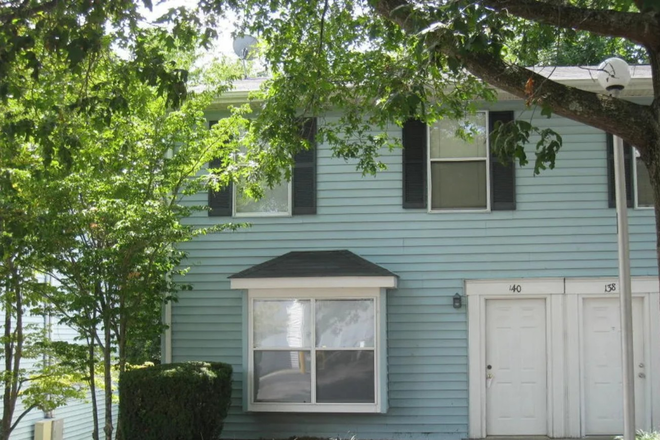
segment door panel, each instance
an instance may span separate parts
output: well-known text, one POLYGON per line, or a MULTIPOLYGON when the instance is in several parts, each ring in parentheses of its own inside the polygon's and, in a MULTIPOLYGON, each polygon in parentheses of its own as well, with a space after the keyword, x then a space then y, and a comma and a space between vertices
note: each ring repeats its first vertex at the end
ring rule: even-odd
POLYGON ((547 381, 546 358, 546 304, 545 299, 486 300, 486 359, 491 368, 484 371, 493 378, 487 380, 487 435, 547 435, 547 381))
MULTIPOLYGON (((623 430, 622 380, 621 354, 621 331, 618 298, 585 298, 583 303, 582 344, 584 403, 585 435, 620 434, 623 430)), ((636 429, 648 429, 647 423, 646 366, 644 343, 644 327, 643 302, 641 298, 633 298, 633 346, 634 354, 636 429)))

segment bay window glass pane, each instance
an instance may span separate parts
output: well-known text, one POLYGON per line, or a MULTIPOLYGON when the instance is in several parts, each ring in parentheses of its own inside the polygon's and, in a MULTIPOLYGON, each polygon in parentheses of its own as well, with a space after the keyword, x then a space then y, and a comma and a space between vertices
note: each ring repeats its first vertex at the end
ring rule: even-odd
POLYGON ((291 402, 306 403, 311 402, 311 356, 309 351, 254 351, 254 402, 291 402))
POLYGON ((316 318, 316 347, 331 348, 374 347, 374 301, 367 299, 357 299, 355 300, 317 300, 315 308, 316 318))
POLYGON ((487 209, 487 202, 486 161, 469 161, 465 162, 431 162, 431 209, 487 209))
POLYGON ((654 205, 652 188, 650 182, 650 178, 647 167, 640 158, 636 158, 636 173, 637 195, 637 204, 641 207, 648 207, 654 205))
POLYGON ((311 346, 311 319, 310 314, 311 306, 309 300, 254 300, 253 305, 253 342, 255 348, 299 348, 311 346))
POLYGON ((339 351, 317 350, 316 355, 316 367, 317 371, 316 380, 316 398, 318 403, 375 403, 374 379, 375 375, 374 354, 373 350, 345 350, 339 351))
POLYGON ((487 154, 487 140, 486 117, 485 113, 476 113, 478 114, 468 116, 465 121, 449 120, 442 120, 437 122, 430 127, 430 155, 432 159, 447 158, 485 158, 487 154), (461 126, 466 133, 472 133, 472 141, 467 141, 462 139, 455 134, 461 126))
POLYGON ((237 185, 236 192, 236 213, 256 213, 287 214, 289 211, 289 182, 283 182, 272 188, 265 187, 263 191, 264 195, 261 199, 257 200, 252 199, 245 195, 240 185, 237 185))

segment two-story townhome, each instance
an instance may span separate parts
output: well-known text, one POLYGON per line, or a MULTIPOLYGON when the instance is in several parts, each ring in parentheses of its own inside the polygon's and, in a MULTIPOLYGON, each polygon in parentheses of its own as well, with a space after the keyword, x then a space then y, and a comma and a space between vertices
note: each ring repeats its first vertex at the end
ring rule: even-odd
MULTIPOLYGON (((546 119, 514 97, 501 93, 498 103, 485 106, 469 120, 478 133, 471 144, 455 137, 455 121, 442 120, 429 127, 418 122, 389 127, 389 135, 402 138, 403 150, 381 153, 388 170, 364 177, 351 162, 333 158, 327 145, 316 143, 315 148, 298 156, 292 179, 269 191, 261 201, 246 200, 236 188, 194 197, 191 203, 209 203, 211 211, 193 216, 189 221, 204 226, 224 222, 250 222, 251 228, 201 237, 185 245, 192 267, 186 280, 195 286, 169 308, 165 358, 174 361, 204 360, 229 362, 235 369, 233 405, 222 436, 229 439, 285 438, 293 436, 370 439, 453 440, 491 436, 545 436, 557 438, 616 434, 622 431, 620 327, 618 305, 617 228, 613 198, 611 138, 603 131, 556 116, 546 119), (531 166, 503 165, 491 155, 488 134, 496 121, 520 118, 557 130, 564 139, 555 168, 535 176, 531 166)), ((632 274, 637 428, 660 427, 660 319, 653 203, 645 168, 628 146, 627 159, 632 274)), ((599 90, 587 70, 572 68, 546 69, 558 80, 582 89, 599 90)), ((650 101, 650 69, 638 66, 623 97, 650 101)), ((209 121, 222 119, 227 102, 242 102, 255 81, 246 81, 208 112, 209 121)), ((312 139, 316 129, 334 118, 323 114, 308 123, 305 131, 312 139)))

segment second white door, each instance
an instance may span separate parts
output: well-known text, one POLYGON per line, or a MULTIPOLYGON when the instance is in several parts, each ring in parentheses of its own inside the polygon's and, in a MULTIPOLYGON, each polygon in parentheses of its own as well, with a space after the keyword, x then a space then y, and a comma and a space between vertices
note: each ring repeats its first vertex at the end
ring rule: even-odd
MULTIPOLYGON (((586 298, 583 303, 582 344, 584 404, 583 403, 585 435, 622 434, 623 428, 621 350, 621 334, 619 310, 619 300, 615 298, 586 298)), ((641 298, 633 298, 633 342, 634 356, 636 429, 648 429, 647 390, 647 373, 644 345, 644 327, 643 302, 641 298)))

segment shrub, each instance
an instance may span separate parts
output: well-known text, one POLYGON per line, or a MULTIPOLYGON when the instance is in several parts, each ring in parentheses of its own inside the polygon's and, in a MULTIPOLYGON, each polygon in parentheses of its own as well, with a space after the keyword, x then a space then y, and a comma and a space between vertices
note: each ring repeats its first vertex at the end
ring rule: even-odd
POLYGON ((127 371, 121 375, 119 386, 120 403, 119 409, 121 428, 124 440, 218 440, 230 405, 232 366, 222 363, 198 362, 185 363, 169 364, 127 371))
MULTIPOLYGON (((660 440, 660 431, 649 431, 637 430, 636 433, 635 440, 660 440)), ((623 440, 625 436, 617 436, 616 435, 615 440, 623 440)))

